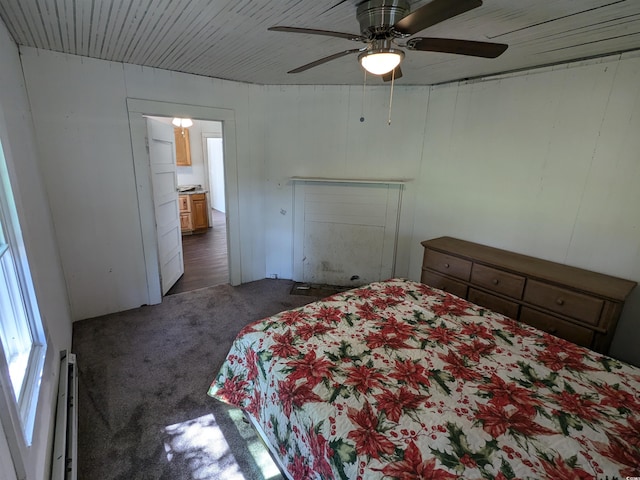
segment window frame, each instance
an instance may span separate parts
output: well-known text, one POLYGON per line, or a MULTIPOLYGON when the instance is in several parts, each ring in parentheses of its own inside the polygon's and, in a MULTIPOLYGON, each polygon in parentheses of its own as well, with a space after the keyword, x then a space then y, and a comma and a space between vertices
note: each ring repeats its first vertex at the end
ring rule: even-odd
MULTIPOLYGON (((4 238, 3 245, 7 244, 7 252, 15 270, 15 278, 20 298, 11 300, 21 302, 24 309, 27 325, 31 335, 31 346, 28 362, 19 397, 16 399, 9 371, 8 360, 0 341, 0 384, 3 394, 0 399, 0 406, 4 412, 0 416, 9 444, 21 451, 32 444, 42 377, 49 343, 47 334, 40 314, 17 211, 17 207, 10 180, 3 147, 0 142, 0 225, 4 238), (16 438, 10 438, 7 429, 11 424, 16 438)), ((18 471, 24 470, 15 464, 18 471)), ((14 451, 14 465, 16 460, 14 451)), ((0 275, 3 280, 5 275, 0 275)))

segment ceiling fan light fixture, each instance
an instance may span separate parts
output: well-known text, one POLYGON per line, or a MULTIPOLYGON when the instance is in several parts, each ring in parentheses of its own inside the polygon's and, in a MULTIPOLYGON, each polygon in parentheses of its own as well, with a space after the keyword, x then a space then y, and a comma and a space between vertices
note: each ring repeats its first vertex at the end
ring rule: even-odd
POLYGON ((404 53, 401 49, 387 48, 383 48, 381 49, 369 50, 360 54, 359 59, 361 65, 366 71, 374 75, 383 75, 392 71, 398 66, 404 57, 404 53))

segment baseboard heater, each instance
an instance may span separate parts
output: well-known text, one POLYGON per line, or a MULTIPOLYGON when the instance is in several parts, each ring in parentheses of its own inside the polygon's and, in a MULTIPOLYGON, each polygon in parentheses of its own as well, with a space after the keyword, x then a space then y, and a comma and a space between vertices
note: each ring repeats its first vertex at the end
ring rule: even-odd
POLYGON ((61 354, 59 384, 54 439, 51 475, 51 480, 77 480, 77 414, 78 380, 76 358, 75 354, 63 350, 61 354))

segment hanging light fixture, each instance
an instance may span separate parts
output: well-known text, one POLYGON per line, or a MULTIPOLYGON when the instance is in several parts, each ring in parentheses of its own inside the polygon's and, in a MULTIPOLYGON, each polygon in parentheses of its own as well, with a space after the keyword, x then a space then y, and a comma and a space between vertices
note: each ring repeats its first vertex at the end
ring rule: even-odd
POLYGON ((173 118, 172 123, 174 126, 183 128, 188 128, 192 126, 193 126, 193 122, 191 119, 187 118, 179 118, 175 117, 177 118, 173 118))
POLYGON ((371 44, 370 48, 366 51, 360 54, 358 58, 363 68, 370 73, 376 75, 382 75, 390 72, 398 66, 404 57, 404 52, 397 48, 393 48, 390 39, 384 39, 380 40, 374 40, 371 44))

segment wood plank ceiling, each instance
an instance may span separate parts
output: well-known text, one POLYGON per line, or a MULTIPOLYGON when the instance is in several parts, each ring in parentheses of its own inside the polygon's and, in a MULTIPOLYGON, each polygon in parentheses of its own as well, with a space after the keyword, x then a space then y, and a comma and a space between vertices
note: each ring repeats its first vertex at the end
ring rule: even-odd
MULTIPOLYGON (((0 0, 0 15, 17 44, 71 54, 257 84, 362 84, 363 72, 354 53, 299 74, 286 74, 289 70, 334 53, 364 45, 344 39, 304 34, 269 32, 267 27, 282 25, 360 33, 355 13, 357 0, 20 0, 0 0)), ((408 51, 402 65, 404 76, 398 83, 418 85, 435 84, 640 49, 640 0, 485 0, 482 6, 429 28, 417 35, 506 43, 510 48, 498 59, 485 59, 448 54, 408 51)), ((412 10, 429 2, 423 0, 411 0, 412 10)))

